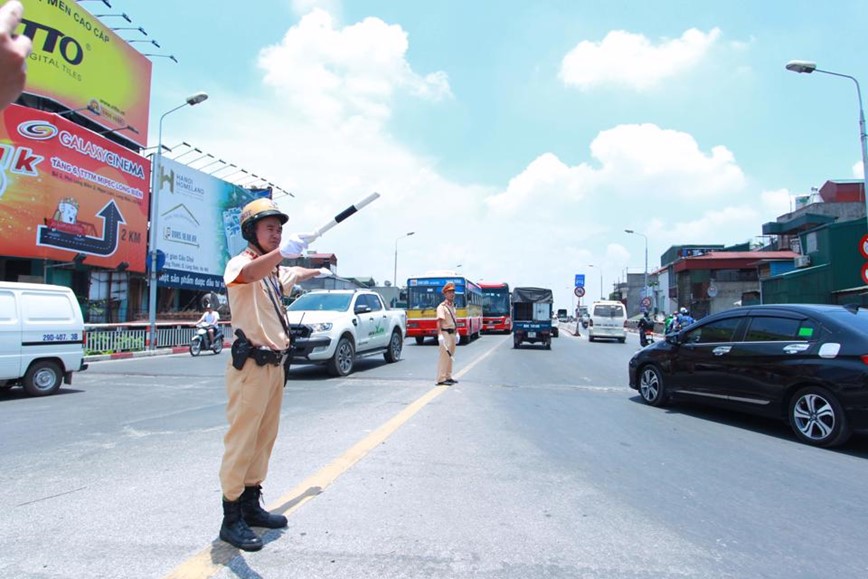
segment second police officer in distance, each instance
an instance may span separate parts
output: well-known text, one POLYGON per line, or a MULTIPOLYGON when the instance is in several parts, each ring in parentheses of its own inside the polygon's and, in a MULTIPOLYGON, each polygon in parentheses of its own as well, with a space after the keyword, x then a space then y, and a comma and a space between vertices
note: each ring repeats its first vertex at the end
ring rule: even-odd
POLYGON ((455 291, 455 283, 447 282, 441 291, 445 300, 438 306, 436 311, 438 327, 438 333, 439 355, 437 369, 437 385, 450 385, 458 383, 452 377, 453 359, 456 348, 457 326, 454 303, 455 291))
POLYGON ((272 514, 260 507, 261 485, 267 473, 271 452, 277 436, 285 380, 284 367, 291 339, 282 298, 297 283, 317 276, 331 274, 328 270, 279 266, 283 258, 298 256, 308 245, 311 235, 282 235, 282 227, 289 219, 271 199, 261 198, 246 204, 241 213, 242 236, 249 243, 247 248, 228 262, 224 276, 232 317, 232 325, 238 338, 233 346, 233 356, 226 371, 228 429, 224 438, 224 452, 220 473, 224 516, 219 535, 221 539, 242 550, 253 551, 261 549, 263 542, 249 527, 282 528, 288 524, 285 516, 272 514))

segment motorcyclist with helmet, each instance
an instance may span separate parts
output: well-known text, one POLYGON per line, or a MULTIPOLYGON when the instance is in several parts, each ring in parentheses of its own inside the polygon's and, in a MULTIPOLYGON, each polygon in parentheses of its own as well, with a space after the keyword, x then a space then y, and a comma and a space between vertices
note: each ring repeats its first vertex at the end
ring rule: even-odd
POLYGON ((654 331, 654 321, 650 318, 648 310, 643 310, 643 317, 639 320, 638 324, 640 344, 643 348, 648 345, 648 334, 654 331))
POLYGON ((689 310, 685 307, 681 307, 673 325, 675 331, 679 331, 684 328, 694 323, 695 319, 690 315, 689 310))

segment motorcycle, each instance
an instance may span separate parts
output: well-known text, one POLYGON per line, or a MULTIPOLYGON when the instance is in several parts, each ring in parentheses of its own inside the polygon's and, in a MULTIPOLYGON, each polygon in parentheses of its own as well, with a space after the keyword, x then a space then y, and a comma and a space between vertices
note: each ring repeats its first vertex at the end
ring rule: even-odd
POLYGON ((223 331, 220 325, 213 326, 206 323, 198 323, 189 347, 190 354, 195 357, 204 349, 213 351, 214 354, 218 354, 222 351, 224 342, 224 336, 223 331), (211 326, 214 332, 214 338, 212 344, 208 330, 211 326))
POLYGON ((643 347, 654 343, 655 341, 653 330, 650 330, 650 329, 645 331, 645 341, 643 347))

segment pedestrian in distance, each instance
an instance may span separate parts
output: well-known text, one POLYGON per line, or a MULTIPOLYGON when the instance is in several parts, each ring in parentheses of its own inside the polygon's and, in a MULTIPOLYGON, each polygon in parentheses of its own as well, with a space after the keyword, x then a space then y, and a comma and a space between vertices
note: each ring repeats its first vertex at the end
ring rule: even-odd
POLYGON ((444 285, 441 292, 444 297, 443 303, 439 304, 436 311, 438 328, 439 357, 437 367, 437 385, 453 385, 459 381, 452 379, 453 361, 456 348, 457 326, 454 303, 455 293, 455 286, 453 282, 449 282, 444 285))
POLYGON ((262 549, 263 541, 250 527, 281 528, 288 526, 284 515, 270 513, 260 506, 261 486, 266 476, 273 446, 277 437, 284 385, 287 377, 291 340, 283 299, 296 283, 315 277, 329 275, 329 270, 279 266, 282 259, 297 256, 307 247, 311 234, 282 235, 282 227, 289 219, 270 198, 259 198, 247 204, 242 211, 240 221, 243 238, 249 242, 247 248, 228 262, 224 275, 236 338, 232 346, 232 356, 226 371, 228 429, 224 438, 224 453, 220 470, 223 510, 223 519, 219 535, 222 540, 246 552, 262 549))
POLYGON ((26 82, 26 61, 32 49, 32 43, 30 37, 14 34, 23 17, 23 6, 19 0, 9 0, 0 9, 0 109, 4 108, 15 101, 23 90, 26 82))

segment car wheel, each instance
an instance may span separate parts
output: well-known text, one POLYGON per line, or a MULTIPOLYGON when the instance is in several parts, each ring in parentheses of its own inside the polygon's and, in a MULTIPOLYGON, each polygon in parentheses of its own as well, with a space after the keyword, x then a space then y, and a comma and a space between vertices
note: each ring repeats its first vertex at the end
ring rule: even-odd
POLYGON ((425 337, 417 336, 415 339, 417 345, 422 345, 424 342, 425 337))
POLYGON ((328 367, 329 373, 334 376, 346 376, 350 374, 354 365, 355 353, 354 347, 352 341, 346 337, 342 337, 338 343, 333 357, 329 360, 328 367))
POLYGON ((383 354, 386 362, 391 363, 397 362, 400 358, 402 353, 403 341, 399 330, 395 329, 392 333, 387 351, 383 354))
POLYGON ((34 362, 28 369, 24 377, 23 385, 27 394, 31 396, 43 396, 54 394, 60 387, 63 377, 61 367, 56 363, 51 361, 43 360, 34 362))
POLYGON ((823 447, 829 447, 841 445, 849 439, 851 432, 847 419, 842 407, 835 397, 827 390, 817 387, 807 387, 798 391, 790 401, 789 410, 789 418, 791 427, 799 440, 811 445, 823 447))
POLYGON ((594 342, 595 340, 594 336, 589 336, 588 338, 589 342, 594 342))
POLYGON ((201 340, 198 336, 193 338, 189 347, 190 354, 195 357, 199 355, 201 351, 202 343, 201 345, 201 340))
POLYGON ((212 351, 216 354, 220 354, 221 353, 224 346, 223 344, 223 340, 219 338, 215 338, 215 341, 212 347, 212 351))
POLYGON ((517 337, 514 337, 514 343, 513 347, 517 349, 520 345, 521 344, 521 340, 517 337))
POLYGON ((639 378, 639 386, 638 390, 643 402, 649 405, 657 407, 663 406, 667 400, 667 396, 661 372, 658 367, 651 365, 646 365, 640 369, 639 378))

